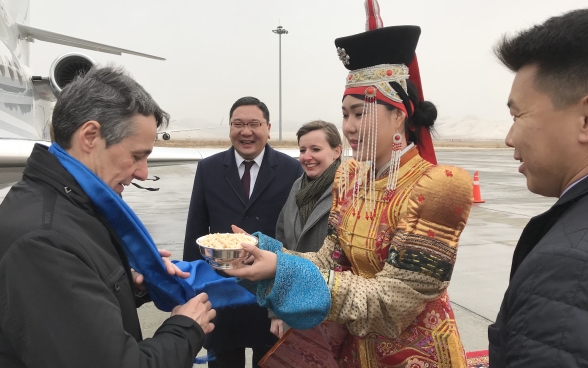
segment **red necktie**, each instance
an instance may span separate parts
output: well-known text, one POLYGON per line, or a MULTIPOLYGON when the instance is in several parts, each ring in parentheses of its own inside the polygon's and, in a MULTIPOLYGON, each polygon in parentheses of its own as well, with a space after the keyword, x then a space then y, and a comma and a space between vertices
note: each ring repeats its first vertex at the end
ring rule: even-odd
POLYGON ((243 186, 247 199, 249 199, 250 191, 250 185, 251 179, 250 174, 250 170, 254 163, 254 161, 244 161, 245 169, 244 173, 241 179, 241 182, 243 186))

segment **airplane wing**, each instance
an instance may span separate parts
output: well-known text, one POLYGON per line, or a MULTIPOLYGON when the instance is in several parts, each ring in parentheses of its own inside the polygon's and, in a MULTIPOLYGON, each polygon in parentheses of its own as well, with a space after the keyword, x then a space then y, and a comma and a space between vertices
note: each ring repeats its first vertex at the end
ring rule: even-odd
POLYGON ((123 53, 133 55, 160 60, 166 60, 165 58, 116 47, 65 35, 25 25, 26 24, 17 23, 20 34, 20 39, 27 39, 32 42, 35 39, 42 41, 69 46, 118 55, 123 53))
POLYGON ((161 134, 174 132, 191 131, 204 130, 213 129, 221 126, 224 119, 224 117, 223 117, 220 122, 219 125, 215 126, 204 127, 194 128, 178 129, 170 130, 166 130, 159 132, 157 132, 157 134, 161 134))
MULTIPOLYGON (((23 170, 29 157, 35 143, 39 143, 48 146, 52 143, 48 141, 38 141, 15 139, 0 139, 0 189, 11 185, 15 182, 21 179, 23 170)), ((191 163, 195 163, 211 155, 222 151, 221 149, 189 148, 154 147, 152 152, 148 159, 148 166, 159 166, 178 165, 191 163)))
POLYGON ((215 127, 208 127, 204 128, 199 128, 183 129, 167 130, 159 132, 156 134, 161 134, 175 132, 191 131, 204 130, 213 128, 215 127))

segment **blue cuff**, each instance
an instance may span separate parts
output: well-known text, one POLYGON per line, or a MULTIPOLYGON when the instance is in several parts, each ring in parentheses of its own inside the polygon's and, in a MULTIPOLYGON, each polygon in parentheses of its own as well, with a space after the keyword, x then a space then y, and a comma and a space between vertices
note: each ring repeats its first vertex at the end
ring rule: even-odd
POLYGON ((260 281, 257 286, 257 299, 260 306, 272 309, 276 316, 292 327, 300 330, 313 328, 325 320, 330 310, 331 304, 331 296, 327 285, 320 271, 313 263, 306 259, 281 252, 277 252, 277 271, 274 279, 260 281))
POLYGON ((259 241, 258 246, 260 249, 270 251, 277 254, 278 253, 282 251, 282 243, 275 239, 263 234, 260 232, 256 232, 252 235, 259 238, 259 241))

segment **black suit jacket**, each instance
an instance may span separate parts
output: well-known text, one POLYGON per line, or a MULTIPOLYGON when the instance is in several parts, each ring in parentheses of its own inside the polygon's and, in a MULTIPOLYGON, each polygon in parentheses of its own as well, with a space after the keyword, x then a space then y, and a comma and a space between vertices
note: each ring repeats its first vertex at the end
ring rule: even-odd
POLYGON ((561 197, 550 210, 531 219, 523 231, 514 253, 510 281, 495 323, 489 326, 489 343, 490 367, 496 368, 509 367, 588 367, 588 345, 586 339, 588 328, 588 178, 578 183, 561 197))
MULTIPOLYGON (((198 237, 212 233, 232 232, 231 225, 236 225, 250 233, 259 231, 274 238, 276 223, 280 212, 286 201, 294 181, 302 175, 303 171, 298 160, 276 151, 267 144, 262 162, 251 197, 248 201, 239 176, 235 158, 235 152, 233 147, 226 151, 217 154, 200 161, 197 167, 187 222, 184 249, 184 260, 189 261, 203 259, 195 242, 198 237)), ((256 305, 227 309, 217 311, 214 331, 208 335, 204 347, 217 352, 242 347, 249 347, 257 349, 267 349, 278 340, 269 332, 270 322, 267 316, 267 310, 256 305)))

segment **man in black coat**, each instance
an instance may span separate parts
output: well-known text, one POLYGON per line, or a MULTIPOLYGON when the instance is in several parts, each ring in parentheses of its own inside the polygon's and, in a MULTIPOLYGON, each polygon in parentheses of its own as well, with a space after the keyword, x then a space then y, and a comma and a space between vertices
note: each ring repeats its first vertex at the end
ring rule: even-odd
MULTIPOLYGON (((270 133, 269 111, 264 103, 253 97, 243 97, 235 102, 230 110, 230 135, 232 146, 229 150, 217 154, 200 161, 197 167, 187 222, 184 249, 184 261, 203 259, 195 242, 198 237, 213 233, 223 233, 232 232, 231 225, 235 225, 250 233, 259 231, 274 238, 277 219, 295 180, 302 175, 302 168, 297 160, 274 150, 267 143, 270 133)), ((204 347, 212 351, 217 359, 208 363, 211 368, 239 368, 245 366, 245 347, 253 348, 252 366, 256 367, 259 361, 277 340, 270 330, 270 321, 266 310, 255 304, 218 311, 214 321, 215 329, 206 339, 204 347)))
MULTIPOLYGON (((151 339, 143 340, 136 308, 146 301, 140 276, 132 271, 113 225, 100 215, 94 203, 75 178, 45 146, 36 145, 28 161, 21 181, 13 186, 0 206, 0 368, 46 367, 77 368, 129 367, 191 368, 195 357, 202 346, 204 337, 214 326, 209 322, 215 315, 205 294, 201 294, 175 309, 151 339)), ((84 77, 79 77, 63 89, 55 106, 52 120, 56 143, 93 172, 115 193, 120 194, 133 179, 145 179, 147 175, 147 157, 153 148, 157 127, 167 124, 169 117, 140 85, 120 70, 109 68, 92 68, 84 77)), ((180 275, 181 271, 165 260, 168 272, 180 275)))
POLYGON ((514 158, 522 163, 519 170, 526 177, 529 190, 540 195, 559 198, 555 205, 546 212, 531 219, 523 232, 514 252, 509 286, 505 294, 496 322, 489 327, 490 367, 588 367, 588 98, 588 8, 552 18, 511 38, 505 38, 496 46, 496 54, 507 67, 516 73, 508 102, 514 122, 506 138, 507 145, 514 148, 514 158))

